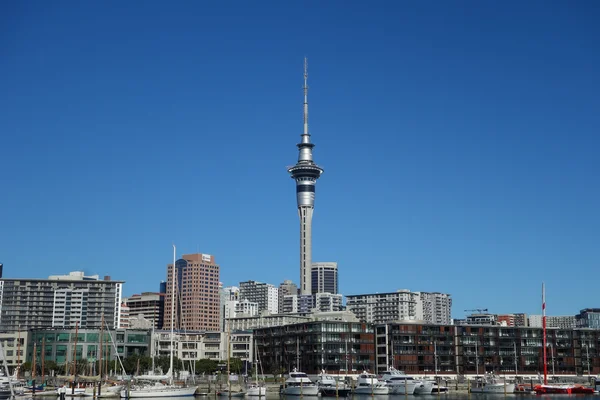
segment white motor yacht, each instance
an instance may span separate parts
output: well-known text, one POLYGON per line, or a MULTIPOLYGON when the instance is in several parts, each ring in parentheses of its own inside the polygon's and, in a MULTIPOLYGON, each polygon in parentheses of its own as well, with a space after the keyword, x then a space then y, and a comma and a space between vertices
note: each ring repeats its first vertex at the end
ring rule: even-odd
POLYGON ((411 376, 406 375, 403 371, 399 371, 392 367, 390 367, 387 371, 383 372, 382 375, 381 380, 384 381, 389 388, 389 394, 414 394, 416 389, 418 385, 421 385, 421 382, 416 380, 411 376))
POLYGON ((359 376, 357 380, 357 385, 354 390, 355 394, 381 395, 385 395, 390 393, 389 389, 385 382, 379 380, 376 375, 373 374, 366 371, 363 371, 359 376))
POLYGON ((309 396, 317 396, 319 391, 318 386, 310 380, 306 373, 297 371, 295 367, 294 369, 289 375, 281 392, 286 395, 309 396))
POLYGON ((477 378, 476 383, 470 389, 470 393, 513 393, 515 390, 515 383, 509 383, 493 374, 487 374, 482 378, 477 378))

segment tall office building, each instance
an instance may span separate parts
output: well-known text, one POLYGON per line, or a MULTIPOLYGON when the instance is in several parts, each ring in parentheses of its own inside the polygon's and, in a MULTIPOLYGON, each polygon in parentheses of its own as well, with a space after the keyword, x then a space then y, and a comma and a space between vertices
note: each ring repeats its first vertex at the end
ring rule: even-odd
POLYGON ((197 253, 184 255, 175 262, 175 274, 173 274, 173 265, 169 264, 167 268, 167 280, 164 319, 163 329, 170 329, 172 309, 174 309, 173 317, 175 329, 220 331, 220 306, 219 285, 220 267, 215 263, 214 256, 206 254, 197 253), (173 294, 175 302, 173 307, 172 302, 173 294), (171 290, 175 285, 175 293, 171 290), (175 276, 173 285, 173 275, 175 276))
POLYGON ((298 295, 298 289, 297 285, 290 280, 285 280, 279 285, 278 296, 278 312, 283 314, 284 306, 283 307, 284 300, 284 296, 289 295, 298 295))
POLYGON ((157 329, 161 329, 163 325, 164 309, 164 303, 165 293, 144 292, 140 294, 135 294, 128 298, 125 298, 124 301, 129 308, 129 313, 130 317, 143 317, 151 321, 154 328, 157 329))
POLYGON ((337 262, 320 262, 318 263, 313 263, 311 270, 312 294, 322 293, 338 294, 338 269, 337 262))
POLYGON ((94 329, 102 327, 102 317, 107 325, 112 329, 118 328, 120 324, 121 310, 121 301, 123 281, 113 281, 107 276, 101 281, 98 275, 85 276, 83 272, 76 271, 66 275, 57 275, 51 276, 47 279, 12 279, 4 278, 0 279, 0 330, 7 332, 21 330, 59 328, 73 328, 77 325, 81 329, 94 329))
POLYGON ((299 155, 297 165, 288 168, 288 171, 296 183, 297 204, 300 221, 300 294, 305 295, 311 294, 312 285, 311 280, 312 254, 312 219, 314 208, 316 182, 324 170, 313 162, 312 151, 314 146, 311 142, 308 127, 308 108, 307 61, 305 58, 304 63, 304 82, 303 133, 301 136, 301 141, 297 146, 299 150, 299 155))
POLYGON ((258 304, 258 312, 267 311, 273 314, 277 314, 279 311, 279 303, 278 288, 271 284, 263 283, 250 280, 245 282, 240 282, 240 290, 239 295, 240 299, 245 299, 251 302, 258 304))

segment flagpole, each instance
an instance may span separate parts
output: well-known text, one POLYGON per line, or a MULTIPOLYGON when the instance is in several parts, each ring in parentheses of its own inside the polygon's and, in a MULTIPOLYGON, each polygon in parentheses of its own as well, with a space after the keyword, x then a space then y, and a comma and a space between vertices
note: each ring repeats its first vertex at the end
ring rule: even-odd
POLYGON ((547 347, 546 328, 546 312, 545 289, 545 285, 542 281, 542 314, 543 336, 543 356, 544 378, 544 385, 547 385, 547 350, 546 345, 547 347))

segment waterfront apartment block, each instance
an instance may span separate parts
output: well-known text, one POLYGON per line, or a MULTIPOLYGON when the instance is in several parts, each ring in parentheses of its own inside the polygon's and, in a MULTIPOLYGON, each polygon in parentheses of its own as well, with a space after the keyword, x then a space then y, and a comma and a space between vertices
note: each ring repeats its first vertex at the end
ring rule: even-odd
MULTIPOLYGON (((77 373, 84 375, 89 374, 90 363, 102 360, 107 363, 115 359, 117 352, 121 359, 135 355, 149 355, 150 335, 149 331, 145 330, 120 329, 100 332, 96 329, 71 329, 67 330, 57 329, 41 329, 28 332, 26 337, 27 343, 25 347, 26 357, 21 359, 21 363, 27 361, 31 362, 33 358, 33 352, 36 351, 36 360, 41 360, 43 351, 45 361, 53 361, 62 366, 68 365, 69 372, 73 373, 72 368, 77 367, 77 373)), ((12 366, 9 359, 9 369, 17 366, 16 360, 12 359, 12 366)), ((106 370, 114 368, 110 365, 106 370)))
POLYGON ((123 300, 129 308, 129 313, 130 317, 137 317, 141 316, 146 319, 151 321, 155 329, 159 329, 163 326, 164 316, 164 304, 165 294, 163 293, 149 292, 144 292, 140 294, 135 294, 128 298, 124 298, 123 300))
POLYGON ((397 290, 399 291, 388 293, 365 294, 359 295, 348 295, 346 305, 348 310, 354 313, 360 321, 367 323, 378 324, 394 321, 405 320, 413 320, 422 319, 418 312, 423 308, 420 305, 421 294, 418 292, 412 292, 408 290, 397 290))
POLYGON ((310 321, 291 325, 254 329, 254 338, 266 373, 279 373, 292 371, 296 366, 301 371, 311 374, 318 374, 322 369, 332 373, 359 373, 363 370, 373 370, 375 366, 375 356, 374 337, 372 329, 363 323, 339 321, 310 321))
POLYGON ((337 262, 318 262, 312 263, 311 272, 311 276, 312 294, 325 293, 338 294, 338 266, 337 262))
POLYGON ((279 311, 278 306, 279 308, 278 288, 271 284, 263 283, 250 280, 245 282, 240 282, 240 298, 249 300, 251 302, 258 303, 259 312, 266 311, 276 315, 279 311))
MULTIPOLYGON (((569 316, 546 316, 546 326, 549 328, 557 328, 570 329, 576 327, 576 317, 573 315, 569 316)), ((542 327, 542 315, 529 315, 529 327, 542 327)))
MULTIPOLYGON (((26 331, 15 331, 13 332, 0 332, 0 344, 3 350, 4 358, 11 372, 16 366, 17 366, 26 361, 27 348, 29 341, 30 332, 26 331)), ((2 372, 3 370, 3 364, 2 366, 2 372)))
POLYGON ((238 317, 227 319, 225 322, 224 332, 231 331, 246 331, 261 328, 287 325, 302 322, 307 322, 312 320, 312 318, 307 316, 280 314, 262 313, 256 316, 247 317, 238 317))
POLYGON ((196 331, 200 330, 215 331, 220 330, 220 298, 219 293, 220 267, 215 263, 214 256, 206 254, 197 253, 184 255, 175 262, 175 274, 173 274, 173 265, 169 264, 167 268, 167 280, 163 329, 171 329, 171 307, 173 295, 175 302, 173 319, 175 328, 196 331), (173 294, 173 285, 176 288, 173 294), (173 284, 173 275, 175 276, 173 284))
MULTIPOLYGON (((231 358, 238 358, 244 361, 250 362, 254 359, 253 347, 253 336, 251 331, 234 331, 230 333, 229 338, 227 332, 207 332, 179 331, 174 333, 173 339, 174 353, 176 357, 186 363, 202 359, 209 359, 217 361, 226 361, 228 353, 231 358), (226 347, 229 345, 229 353, 226 347)), ((160 330, 153 333, 152 340, 151 353, 156 356, 170 356, 171 332, 166 330, 160 330)))
MULTIPOLYGON (((527 327, 434 325, 413 323, 392 323, 375 325, 375 334, 377 358, 376 371, 381 372, 392 366, 410 374, 475 375, 489 373, 512 375, 536 375, 543 370, 543 329, 527 327)), ((548 353, 547 357, 549 375, 597 375, 600 371, 600 330, 551 328, 547 332, 548 353)))
POLYGON ((93 329, 100 328, 103 320, 112 329, 118 328, 120 324, 121 301, 123 281, 112 281, 109 276, 100 281, 99 275, 85 276, 83 272, 72 272, 68 275, 57 275, 51 276, 47 279, 14 279, 4 278, 0 279, 0 330, 4 332, 13 332, 20 330, 58 328, 74 328, 77 324, 80 329, 93 329))

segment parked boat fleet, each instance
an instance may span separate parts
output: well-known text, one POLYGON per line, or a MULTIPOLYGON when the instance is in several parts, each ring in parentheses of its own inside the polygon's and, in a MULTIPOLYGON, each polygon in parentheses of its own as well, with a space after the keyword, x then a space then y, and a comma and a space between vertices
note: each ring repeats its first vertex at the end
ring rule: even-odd
POLYGON ((404 395, 440 393, 447 392, 449 388, 438 385, 434 380, 419 380, 391 367, 379 376, 364 370, 357 378, 356 383, 352 388, 347 382, 338 380, 333 376, 323 371, 318 377, 316 382, 311 381, 307 374, 294 369, 289 375, 281 389, 283 395, 315 396, 319 395, 345 397, 353 393, 359 395, 404 395))

